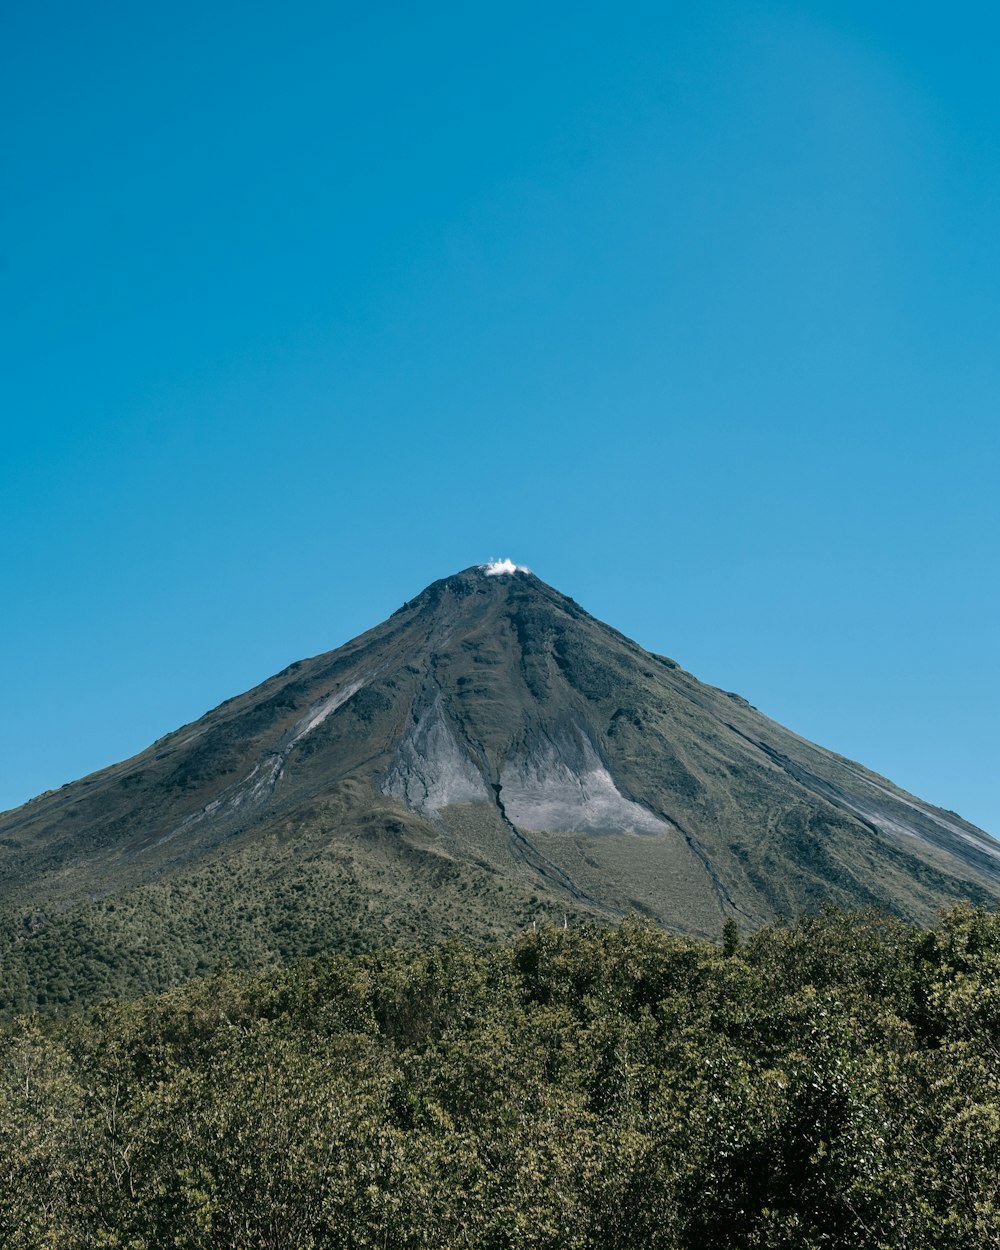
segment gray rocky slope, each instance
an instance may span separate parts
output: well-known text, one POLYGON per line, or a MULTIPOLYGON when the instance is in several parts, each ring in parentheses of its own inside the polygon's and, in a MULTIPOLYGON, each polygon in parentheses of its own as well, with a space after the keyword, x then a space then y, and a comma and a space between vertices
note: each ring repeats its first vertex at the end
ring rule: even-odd
POLYGON ((748 926, 834 901, 846 905, 875 904, 920 920, 957 898, 994 902, 1000 893, 1000 844, 961 818, 921 801, 859 765, 800 738, 760 714, 743 699, 702 684, 671 660, 645 651, 530 573, 470 569, 434 583, 382 624, 334 651, 298 663, 127 760, 0 816, 0 904, 52 911, 190 873, 205 861, 221 862, 250 845, 284 847, 297 838, 348 845, 355 860, 377 843, 381 863, 404 874, 423 864, 466 864, 492 880, 513 882, 516 894, 609 918, 637 910, 674 929, 714 935, 727 915, 748 926))

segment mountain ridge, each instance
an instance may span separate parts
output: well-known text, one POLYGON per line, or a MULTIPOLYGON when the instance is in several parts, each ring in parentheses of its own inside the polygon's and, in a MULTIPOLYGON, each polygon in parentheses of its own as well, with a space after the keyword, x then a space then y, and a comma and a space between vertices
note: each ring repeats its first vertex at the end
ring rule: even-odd
MULTIPOLYGON (((635 910, 669 929, 712 937, 728 917, 750 929, 781 914, 795 915, 823 905, 876 906, 924 922, 945 904, 964 898, 992 905, 1000 896, 1000 845, 957 815, 923 802, 862 766, 785 729, 737 695, 701 683, 672 659, 653 654, 524 569, 491 574, 476 566, 433 582, 379 624, 332 651, 303 659, 161 738, 134 756, 0 815, 0 906, 17 941, 29 915, 43 915, 46 930, 109 900, 133 899, 137 891, 180 891, 180 913, 210 877, 221 901, 239 878, 242 903, 198 904, 256 914, 272 951, 294 950, 319 910, 331 935, 346 927, 362 947, 378 937, 433 938, 459 919, 478 937, 510 933, 541 908, 611 921, 635 910), (293 877, 302 896, 278 939, 267 905, 268 888, 282 898, 293 877), (313 854, 322 889, 300 869, 313 854), (262 882, 241 876, 252 862, 262 882)), ((225 923, 220 914, 203 922, 217 937, 225 923)))

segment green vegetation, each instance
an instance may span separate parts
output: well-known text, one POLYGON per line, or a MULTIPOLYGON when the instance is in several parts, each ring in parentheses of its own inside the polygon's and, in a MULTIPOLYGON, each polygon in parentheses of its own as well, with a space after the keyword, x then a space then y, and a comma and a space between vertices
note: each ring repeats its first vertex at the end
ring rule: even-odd
POLYGON ((461 859, 387 839, 312 838, 304 834, 290 840, 261 837, 206 861, 188 872, 59 911, 12 911, 0 916, 0 1019, 35 1010, 49 1015, 111 999, 158 992, 222 970, 256 971, 322 952, 355 954, 393 944, 426 946, 437 939, 459 938, 479 943, 512 937, 534 921, 581 917, 578 911, 515 875, 506 876, 461 859))
POLYGON ((925 930, 873 913, 827 913, 744 937, 730 924, 721 947, 627 921, 617 929, 542 928, 500 947, 441 944, 423 952, 313 957, 254 976, 225 972, 152 998, 103 1006, 85 1015, 20 1017, 0 1034, 0 1242, 11 1250, 127 1247, 131 1250, 355 1247, 579 1250, 867 1247, 973 1250, 1000 1245, 1000 917, 962 906, 925 930))

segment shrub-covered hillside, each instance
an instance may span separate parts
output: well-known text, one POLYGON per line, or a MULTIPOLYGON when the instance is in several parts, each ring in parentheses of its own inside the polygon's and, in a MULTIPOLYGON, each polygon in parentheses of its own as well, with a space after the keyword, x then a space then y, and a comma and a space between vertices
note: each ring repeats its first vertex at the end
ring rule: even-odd
POLYGON ((877 916, 832 914, 758 932, 745 946, 729 931, 722 948, 632 924, 592 931, 539 930, 508 946, 479 950, 449 944, 420 954, 317 958, 259 977, 224 976, 64 1020, 22 1018, 3 1031, 0 1085, 0 1243, 11 1250, 128 1247, 132 1250, 355 1247, 709 1250, 713 1247, 955 1247, 1000 1247, 1000 918, 961 908, 923 932, 877 916))

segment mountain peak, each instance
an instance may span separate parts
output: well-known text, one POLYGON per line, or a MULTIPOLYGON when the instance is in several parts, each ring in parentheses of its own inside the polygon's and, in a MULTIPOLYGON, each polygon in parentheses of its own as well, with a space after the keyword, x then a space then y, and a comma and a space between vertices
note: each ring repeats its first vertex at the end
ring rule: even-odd
POLYGON ((0 821, 0 903, 50 911, 217 864, 271 865, 275 874, 299 872, 298 855, 335 864, 326 894, 304 910, 304 934, 316 915, 356 906, 375 916, 371 882, 411 881, 414 909, 404 923, 388 904, 377 920, 380 935, 450 931, 425 918, 460 907, 475 932, 519 925, 508 899, 611 918, 636 910, 673 929, 715 935, 727 916, 749 926, 831 901, 850 906, 872 904, 924 920, 949 900, 996 901, 1000 895, 1000 845, 960 818, 903 793, 882 778, 785 730, 730 694, 710 687, 591 616, 569 598, 505 556, 434 581, 383 623, 332 652, 302 660, 130 759, 7 814, 0 821), (368 884, 360 893, 345 883, 356 870, 368 884), (413 884, 429 880, 444 891, 439 899, 413 884))
POLYGON ((447 611, 450 606, 462 612, 490 605, 499 606, 508 602, 515 603, 538 596, 554 606, 577 610, 572 601, 524 567, 515 565, 509 559, 472 566, 433 582, 412 599, 406 602, 399 611, 403 612, 410 609, 447 611))

